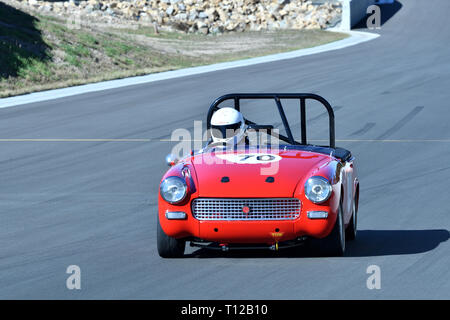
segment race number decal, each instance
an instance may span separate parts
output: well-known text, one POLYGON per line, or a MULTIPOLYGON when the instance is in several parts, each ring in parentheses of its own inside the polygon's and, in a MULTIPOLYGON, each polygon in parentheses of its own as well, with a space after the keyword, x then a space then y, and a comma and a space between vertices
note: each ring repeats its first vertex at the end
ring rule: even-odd
POLYGON ((278 155, 271 154, 255 153, 248 153, 244 154, 221 154, 215 155, 219 158, 226 161, 235 163, 240 164, 264 164, 281 161, 279 160, 283 159, 278 155))

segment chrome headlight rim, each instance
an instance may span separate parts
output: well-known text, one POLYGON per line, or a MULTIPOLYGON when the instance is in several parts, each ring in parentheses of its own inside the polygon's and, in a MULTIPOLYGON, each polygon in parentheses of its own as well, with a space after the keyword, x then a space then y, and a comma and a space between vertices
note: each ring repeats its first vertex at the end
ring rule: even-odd
POLYGON ((182 201, 186 199, 188 193, 188 189, 186 181, 182 178, 178 176, 169 176, 162 181, 160 185, 160 194, 163 199, 170 204, 178 204, 182 202, 182 201), (183 196, 179 199, 172 201, 166 198, 165 195, 165 194, 162 189, 164 184, 165 183, 169 183, 171 179, 179 182, 181 182, 184 187, 184 192, 183 196))
POLYGON ((312 202, 316 204, 320 204, 326 202, 331 197, 332 193, 332 186, 329 180, 324 177, 320 176, 313 176, 309 178, 308 178, 304 186, 304 192, 307 199, 312 202), (312 199, 310 195, 308 194, 307 189, 308 188, 307 186, 310 181, 315 180, 313 179, 320 180, 326 183, 326 185, 328 192, 327 196, 323 199, 319 201, 312 199))

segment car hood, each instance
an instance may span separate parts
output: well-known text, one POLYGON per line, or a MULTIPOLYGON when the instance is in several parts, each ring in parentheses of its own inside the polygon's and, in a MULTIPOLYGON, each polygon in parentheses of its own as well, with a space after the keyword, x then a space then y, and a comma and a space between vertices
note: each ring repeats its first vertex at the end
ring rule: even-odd
POLYGON ((237 198, 256 197, 292 197, 298 183, 310 176, 318 169, 331 161, 329 156, 312 152, 293 150, 271 150, 267 152, 260 152, 253 150, 239 151, 224 153, 211 152, 194 155, 191 159, 197 178, 197 186, 199 197, 233 197, 237 198))

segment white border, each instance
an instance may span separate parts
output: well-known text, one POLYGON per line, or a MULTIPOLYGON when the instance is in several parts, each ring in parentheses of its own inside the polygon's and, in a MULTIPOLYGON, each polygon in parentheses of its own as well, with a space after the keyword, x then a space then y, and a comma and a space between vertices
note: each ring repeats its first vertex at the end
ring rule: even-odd
MULTIPOLYGON (((311 48, 304 49, 283 53, 235 61, 182 69, 178 70, 158 73, 147 75, 107 81, 77 86, 38 92, 12 97, 0 99, 0 108, 5 108, 20 105, 51 100, 81 94, 100 91, 134 85, 142 84, 188 76, 228 69, 242 67, 259 64, 294 58, 336 50, 359 44, 379 37, 379 34, 355 31, 344 31, 351 36, 345 39, 326 44, 311 48)), ((333 29, 328 31, 342 32, 341 30, 333 29)))

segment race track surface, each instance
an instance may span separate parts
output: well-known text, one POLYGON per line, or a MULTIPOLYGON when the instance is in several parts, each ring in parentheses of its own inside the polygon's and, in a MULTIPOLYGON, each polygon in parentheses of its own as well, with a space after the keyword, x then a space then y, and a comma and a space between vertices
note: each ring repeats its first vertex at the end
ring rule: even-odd
MULTIPOLYGON (((450 164, 450 33, 447 20, 450 9, 449 0, 405 0, 396 3, 398 11, 376 31, 382 36, 369 42, 341 50, 300 58, 83 95, 0 110, 0 139, 151 139, 151 141, 0 141, 0 298, 78 299, 82 298, 169 299, 302 299, 329 298, 333 299, 450 298, 449 192, 450 164), (161 259, 156 252, 156 232, 157 192, 160 179, 166 169, 164 158, 175 144, 165 141, 176 128, 192 129, 194 120, 205 120, 209 102, 225 92, 315 92, 327 98, 336 109, 336 132, 339 146, 350 149, 358 159, 361 188, 358 240, 348 244, 346 256, 338 258, 323 258, 306 255, 297 257, 249 252, 229 255, 215 254, 189 248, 186 258, 173 260, 161 259), (81 290, 68 290, 66 269, 70 264, 81 267, 81 290), (366 268, 377 264, 381 270, 381 290, 368 290, 366 268)), ((326 118, 318 111, 310 113, 309 135, 314 139, 327 138, 326 118)))

